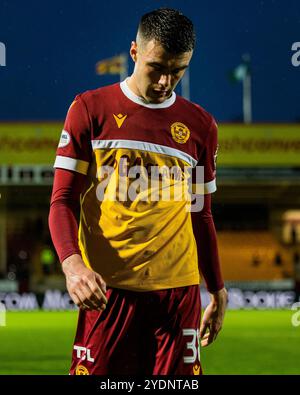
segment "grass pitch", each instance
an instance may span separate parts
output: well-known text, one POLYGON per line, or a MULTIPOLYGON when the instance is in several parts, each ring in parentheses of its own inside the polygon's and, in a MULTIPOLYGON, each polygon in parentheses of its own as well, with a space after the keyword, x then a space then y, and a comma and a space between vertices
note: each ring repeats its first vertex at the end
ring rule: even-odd
MULTIPOLYGON (((291 323, 292 311, 276 311, 227 311, 223 330, 216 342, 201 351, 201 359, 205 374, 300 374, 300 327, 293 327, 291 323)), ((7 312, 7 327, 0 327, 0 374, 61 374, 65 376, 68 372, 77 320, 77 312, 7 312)))

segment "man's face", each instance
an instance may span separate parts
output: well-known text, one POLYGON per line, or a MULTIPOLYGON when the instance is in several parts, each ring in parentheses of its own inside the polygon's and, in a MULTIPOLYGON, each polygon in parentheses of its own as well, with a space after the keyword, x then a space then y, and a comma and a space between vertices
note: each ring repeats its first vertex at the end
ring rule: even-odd
POLYGON ((154 40, 146 42, 140 41, 138 45, 136 42, 132 42, 130 53, 135 62, 134 77, 136 87, 140 96, 150 103, 162 103, 169 97, 184 74, 185 69, 187 68, 192 57, 193 51, 186 52, 175 55, 169 53, 162 47, 160 43, 154 40))

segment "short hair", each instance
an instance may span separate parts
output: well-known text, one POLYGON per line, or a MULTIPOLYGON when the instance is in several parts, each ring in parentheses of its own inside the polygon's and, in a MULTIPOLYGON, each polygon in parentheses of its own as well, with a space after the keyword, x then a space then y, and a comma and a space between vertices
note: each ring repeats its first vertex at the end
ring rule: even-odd
POLYGON ((195 46, 196 36, 192 21, 176 9, 168 8, 159 8, 142 16, 138 28, 138 33, 142 40, 149 41, 153 39, 159 42, 166 51, 172 54, 179 54, 193 50, 195 46))

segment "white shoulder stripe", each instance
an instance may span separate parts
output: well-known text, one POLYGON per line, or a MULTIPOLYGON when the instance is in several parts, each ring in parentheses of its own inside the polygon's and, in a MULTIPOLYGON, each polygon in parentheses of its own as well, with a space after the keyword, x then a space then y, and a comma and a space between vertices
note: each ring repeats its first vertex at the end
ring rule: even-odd
POLYGON ((172 156, 187 162, 190 166, 195 167, 198 161, 188 154, 180 150, 162 145, 146 142, 131 140, 92 140, 92 145, 93 149, 118 149, 123 148, 143 150, 145 151, 172 156))
POLYGON ((78 172, 79 173, 86 175, 88 171, 89 164, 90 163, 85 161, 68 157, 58 155, 56 158, 53 168, 61 168, 78 172))

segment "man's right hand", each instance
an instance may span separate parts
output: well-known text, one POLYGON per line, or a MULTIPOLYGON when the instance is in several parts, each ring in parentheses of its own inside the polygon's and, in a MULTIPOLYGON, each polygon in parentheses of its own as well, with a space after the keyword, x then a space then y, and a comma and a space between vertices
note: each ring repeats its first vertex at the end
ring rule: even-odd
POLYGON ((62 263, 62 268, 66 278, 67 289, 71 298, 78 307, 88 310, 104 310, 107 304, 106 291, 106 284, 100 275, 92 270, 86 267, 80 255, 74 254, 66 258, 62 263))

